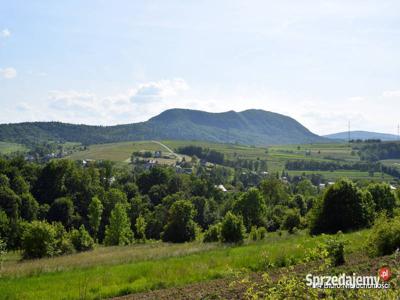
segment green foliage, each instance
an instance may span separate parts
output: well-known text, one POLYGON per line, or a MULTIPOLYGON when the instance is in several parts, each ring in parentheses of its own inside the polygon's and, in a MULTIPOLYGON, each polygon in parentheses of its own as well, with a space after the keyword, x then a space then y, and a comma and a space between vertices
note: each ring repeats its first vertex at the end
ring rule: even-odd
POLYGON ((262 181, 260 185, 260 189, 262 192, 265 198, 266 204, 270 206, 272 205, 285 204, 287 203, 289 198, 287 189, 286 188, 282 181, 275 177, 271 176, 270 177, 262 181))
POLYGON ((1 140, 28 145, 34 145, 39 142, 60 141, 78 142, 86 145, 148 139, 147 140, 173 139, 229 142, 235 141, 241 144, 253 145, 280 144, 323 141, 322 138, 309 132, 297 121, 275 113, 258 110, 249 110, 238 113, 229 112, 217 114, 211 114, 206 112, 181 109, 172 109, 164 112, 146 122, 141 123, 113 126, 94 126, 65 124, 57 122, 43 122, 12 124, 0 124, 0 136, 1 140), (227 126, 233 130, 227 131, 227 126))
POLYGON ((94 238, 97 239, 98 231, 100 226, 103 210, 103 205, 101 202, 98 197, 93 197, 89 205, 88 210, 88 218, 90 227, 92 231, 93 235, 94 238))
POLYGON ((299 194, 296 194, 293 198, 291 203, 290 204, 291 207, 293 208, 297 208, 302 216, 303 216, 306 214, 307 210, 307 206, 306 201, 305 201, 303 196, 299 194))
POLYGON ((126 245, 131 243, 133 238, 133 234, 131 230, 131 225, 126 212, 126 206, 122 203, 117 203, 111 213, 110 221, 109 225, 107 225, 105 233, 105 239, 104 241, 105 245, 126 245))
POLYGON ((332 266, 336 267, 337 266, 342 265, 345 263, 344 254, 344 242, 338 239, 334 238, 329 238, 325 243, 325 248, 327 252, 327 257, 329 260, 329 265, 332 266))
POLYGON ((237 216, 231 212, 228 212, 225 216, 222 221, 221 228, 221 240, 226 243, 242 243, 244 239, 245 232, 245 228, 243 223, 243 219, 241 217, 237 216))
POLYGON ((327 233, 335 233, 339 231, 346 231, 353 230, 369 226, 373 220, 373 202, 369 193, 364 193, 360 190, 351 182, 347 180, 340 180, 328 188, 325 193, 321 202, 318 202, 311 216, 311 227, 310 229, 312 234, 327 233))
POLYGON ((135 224, 136 234, 136 239, 139 241, 144 243, 146 240, 146 228, 147 224, 145 219, 144 217, 140 215, 136 220, 135 224))
POLYGON ((208 228, 204 234, 203 242, 208 243, 213 242, 217 242, 221 240, 221 224, 219 223, 212 225, 208 228))
POLYGON ((82 224, 77 231, 77 229, 73 229, 70 234, 71 238, 71 241, 74 247, 77 251, 85 251, 92 250, 94 246, 94 242, 91 236, 90 236, 88 232, 82 224))
POLYGON ((172 204, 172 205, 168 212, 168 220, 163 233, 162 238, 164 241, 175 242, 175 243, 191 241, 195 239, 196 235, 196 224, 193 219, 196 213, 196 211, 193 204, 186 200, 179 200, 172 204))
POLYGON ((253 241, 257 241, 258 239, 258 235, 257 228, 256 226, 252 226, 250 231, 249 234, 249 240, 253 241))
POLYGON ((289 233, 293 233, 295 229, 295 228, 299 228, 301 222, 300 219, 300 215, 298 211, 298 210, 293 209, 289 209, 286 213, 284 219, 283 224, 282 224, 284 229, 288 230, 289 233))
POLYGON ((65 227, 69 228, 71 226, 74 212, 74 205, 70 197, 63 197, 57 199, 51 204, 50 209, 48 213, 48 218, 50 221, 57 222, 61 222, 64 226, 65 227))
POLYGON ((3 263, 5 259, 5 256, 7 252, 7 247, 6 242, 1 239, 1 236, 0 238, 0 271, 1 271, 3 267, 3 263))
POLYGON ((396 198, 389 185, 385 183, 377 183, 375 184, 371 184, 368 186, 368 190, 371 194, 375 205, 375 209, 378 213, 379 212, 385 211, 388 215, 389 216, 393 216, 393 211, 396 206, 396 198))
POLYGON ((38 258, 55 255, 57 252, 57 235, 56 228, 52 225, 46 222, 40 221, 34 221, 31 223, 27 224, 26 228, 23 234, 22 241, 23 258, 38 258))
POLYGON ((400 248, 400 218, 399 216, 392 219, 385 214, 381 214, 375 221, 372 231, 368 239, 367 246, 368 251, 371 256, 380 256, 392 254, 396 249, 400 248))
POLYGON ((234 212, 237 214, 242 216, 244 223, 248 230, 254 225, 258 226, 263 225, 266 212, 266 207, 265 202, 259 190, 255 188, 251 188, 246 192, 235 202, 234 207, 234 212))
POLYGON ((21 199, 20 214, 21 218, 28 221, 32 221, 37 219, 39 210, 39 205, 35 198, 29 193, 25 193, 21 195, 21 199))
POLYGON ((265 227, 259 227, 257 230, 257 239, 259 240, 263 240, 265 239, 267 235, 267 231, 265 227))
POLYGON ((0 186, 0 209, 1 209, 6 213, 8 217, 14 219, 18 218, 19 214, 19 208, 21 200, 19 196, 10 188, 6 186, 0 186))

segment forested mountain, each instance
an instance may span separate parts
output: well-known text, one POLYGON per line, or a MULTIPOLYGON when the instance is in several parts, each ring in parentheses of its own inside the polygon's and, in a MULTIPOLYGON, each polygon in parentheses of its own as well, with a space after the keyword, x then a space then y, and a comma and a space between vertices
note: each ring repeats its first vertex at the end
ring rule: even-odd
POLYGON ((222 113, 210 113, 202 111, 179 109, 170 109, 145 122, 112 126, 93 126, 68 124, 57 122, 35 122, 12 124, 0 124, 0 141, 14 142, 28 145, 46 141, 79 142, 86 144, 90 144, 138 140, 160 139, 185 140, 196 140, 237 143, 249 145, 264 145, 323 142, 328 140, 314 134, 295 120, 286 116, 261 110, 248 110, 240 112, 230 111, 222 113))
MULTIPOLYGON (((360 139, 361 140, 367 140, 378 139, 384 141, 394 141, 398 139, 399 138, 395 135, 391 134, 372 132, 364 131, 350 131, 350 138, 354 140, 360 139)), ((341 133, 336 133, 323 136, 331 139, 346 140, 348 139, 348 132, 339 132, 341 133)))

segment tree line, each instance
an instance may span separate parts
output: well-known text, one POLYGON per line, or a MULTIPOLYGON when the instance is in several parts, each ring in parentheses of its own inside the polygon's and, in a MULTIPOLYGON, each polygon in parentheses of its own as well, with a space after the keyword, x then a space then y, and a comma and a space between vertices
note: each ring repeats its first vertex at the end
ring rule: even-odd
POLYGON ((292 233, 299 229, 309 229, 312 234, 327 232, 346 231, 370 226, 378 213, 385 212, 390 216, 395 216, 399 200, 387 184, 371 184, 364 189, 347 180, 339 181, 322 193, 306 178, 291 184, 283 181, 277 175, 273 174, 261 179, 254 185, 246 185, 237 177, 229 179, 229 174, 221 173, 217 176, 200 168, 195 175, 179 174, 171 167, 157 166, 149 170, 119 169, 109 162, 92 162, 84 166, 69 160, 53 160, 44 164, 27 162, 21 157, 0 158, 0 239, 4 241, 8 250, 22 249, 25 258, 36 258, 89 250, 97 244, 110 245, 126 245, 134 242, 143 243, 150 239, 178 243, 202 238, 204 242, 216 241, 239 244, 245 238, 262 239, 269 231, 286 230, 292 233), (229 186, 229 192, 222 191, 218 186, 224 176, 229 186))

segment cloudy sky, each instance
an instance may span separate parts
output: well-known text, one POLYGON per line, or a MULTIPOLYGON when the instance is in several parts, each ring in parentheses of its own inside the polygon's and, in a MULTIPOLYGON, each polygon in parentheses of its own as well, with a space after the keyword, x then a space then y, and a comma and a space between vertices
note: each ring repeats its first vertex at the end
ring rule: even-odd
POLYGON ((119 124, 143 121, 169 108, 191 108, 216 112, 257 108, 281 113, 294 117, 314 132, 322 134, 346 130, 349 119, 353 128, 394 133, 400 120, 400 1, 338 0, 294 0, 290 1, 180 0, 139 1, 133 0, 101 0, 37 1, 5 0, 0 3, 0 123, 57 120, 65 122, 92 124, 119 124))

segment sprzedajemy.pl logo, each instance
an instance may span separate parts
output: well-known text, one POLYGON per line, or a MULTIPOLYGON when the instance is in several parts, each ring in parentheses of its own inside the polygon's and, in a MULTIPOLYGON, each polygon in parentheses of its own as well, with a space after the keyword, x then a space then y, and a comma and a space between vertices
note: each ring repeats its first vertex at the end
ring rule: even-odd
POLYGON ((354 273, 350 276, 343 273, 337 276, 318 276, 310 274, 306 275, 306 285, 313 288, 330 289, 342 288, 355 289, 386 289, 390 288, 390 284, 388 282, 392 276, 390 269, 387 267, 381 267, 378 272, 378 276, 361 276, 354 273))

